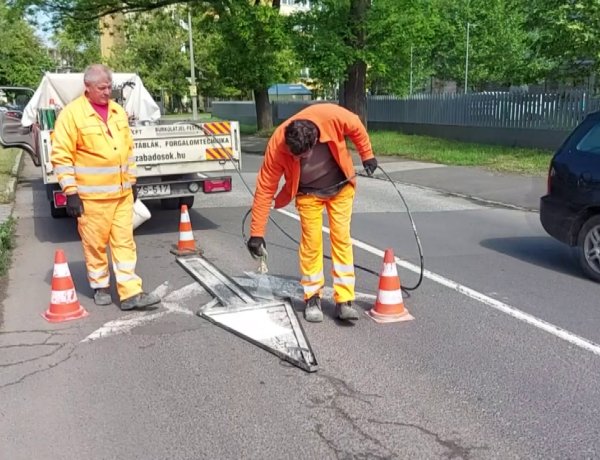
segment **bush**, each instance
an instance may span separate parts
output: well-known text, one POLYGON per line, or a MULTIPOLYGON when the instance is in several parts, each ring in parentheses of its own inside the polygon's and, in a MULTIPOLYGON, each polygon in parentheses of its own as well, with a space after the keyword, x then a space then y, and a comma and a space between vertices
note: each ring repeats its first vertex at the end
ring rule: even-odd
POLYGON ((8 271, 12 250, 14 247, 15 225, 15 220, 11 216, 7 221, 0 225, 0 276, 2 276, 8 271))

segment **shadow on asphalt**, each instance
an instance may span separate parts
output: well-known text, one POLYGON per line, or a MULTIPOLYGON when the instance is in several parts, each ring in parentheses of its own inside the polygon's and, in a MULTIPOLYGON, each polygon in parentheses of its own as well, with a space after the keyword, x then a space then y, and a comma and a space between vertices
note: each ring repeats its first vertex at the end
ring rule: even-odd
MULTIPOLYGON (((170 233, 178 233, 181 214, 180 210, 165 210, 161 208, 159 200, 152 200, 144 203, 152 214, 151 219, 145 222, 135 230, 134 235, 146 235, 170 233)), ((190 218, 193 223, 193 231, 210 230, 216 229, 221 226, 204 217, 200 214, 200 210, 196 210, 193 208, 189 210, 190 218)))
POLYGON ((549 237, 512 237, 508 238, 499 238, 482 240, 480 243, 481 246, 512 257, 531 264, 537 266, 575 277, 585 279, 578 265, 577 259, 573 249, 549 237))
MULTIPOLYGON (((46 197, 45 186, 41 180, 24 180, 19 183, 22 188, 31 188, 33 196, 33 222, 35 235, 38 241, 56 243, 75 242, 80 241, 76 220, 70 217, 58 218, 51 217, 49 202, 46 197)), ((145 203, 152 214, 152 218, 135 230, 134 235, 148 235, 170 233, 179 233, 180 210, 162 210, 159 200, 153 200, 145 203)), ((220 227, 212 221, 202 216, 199 211, 192 208, 189 212, 194 224, 194 230, 201 230, 216 229, 220 227)))
MULTIPOLYGON (((73 283, 77 288, 77 293, 84 296, 93 297, 93 291, 87 279, 87 270, 85 264, 82 260, 68 260, 69 269, 73 283)), ((44 281, 48 286, 51 286, 53 274, 53 266, 47 272, 44 281)))

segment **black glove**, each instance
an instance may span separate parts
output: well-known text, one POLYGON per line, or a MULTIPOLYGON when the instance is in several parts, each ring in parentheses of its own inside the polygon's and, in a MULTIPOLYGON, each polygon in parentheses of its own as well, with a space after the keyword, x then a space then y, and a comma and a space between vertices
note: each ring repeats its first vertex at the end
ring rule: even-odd
POLYGON ((247 247, 251 255, 255 258, 259 258, 263 256, 263 249, 266 249, 266 243, 263 237, 254 237, 254 236, 249 239, 247 243, 247 247))
POLYGON ((133 198, 134 202, 137 200, 138 194, 138 189, 137 185, 133 184, 132 187, 133 198))
POLYGON ((373 158, 366 160, 362 163, 365 170, 368 175, 371 176, 376 170, 378 166, 378 163, 376 158, 373 158))
POLYGON ((67 203, 66 210, 68 215, 72 217, 80 217, 84 213, 84 209, 83 204, 78 194, 76 193, 67 195, 67 203))

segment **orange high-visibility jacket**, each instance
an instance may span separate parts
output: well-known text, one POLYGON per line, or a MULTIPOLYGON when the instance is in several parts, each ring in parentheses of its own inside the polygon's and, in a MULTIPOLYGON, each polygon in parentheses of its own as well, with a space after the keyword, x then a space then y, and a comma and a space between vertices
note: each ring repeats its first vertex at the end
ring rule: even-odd
POLYGON ((51 161, 63 191, 68 194, 77 192, 82 199, 106 199, 121 198, 131 192, 132 185, 136 184, 136 167, 133 155, 133 140, 126 113, 122 107, 113 101, 109 102, 107 123, 106 125, 85 96, 83 95, 70 103, 62 110, 57 118, 52 143, 51 161))
POLYGON ((369 159, 374 156, 366 129, 357 115, 344 108, 334 104, 324 103, 312 105, 300 111, 278 127, 274 132, 267 145, 264 160, 258 175, 252 210, 251 236, 264 236, 270 208, 280 180, 283 174, 286 182, 275 198, 274 208, 284 207, 294 199, 298 190, 301 170, 299 161, 295 160, 285 141, 285 128, 292 120, 303 119, 310 120, 319 128, 320 134, 319 141, 327 144, 334 158, 347 178, 353 178, 349 181, 355 186, 355 173, 351 155, 346 146, 345 136, 349 137, 357 149, 362 161, 369 159))

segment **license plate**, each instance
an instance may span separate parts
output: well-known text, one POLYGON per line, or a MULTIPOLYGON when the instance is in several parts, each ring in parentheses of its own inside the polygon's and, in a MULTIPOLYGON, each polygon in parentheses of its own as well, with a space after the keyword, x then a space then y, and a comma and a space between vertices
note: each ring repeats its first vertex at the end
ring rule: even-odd
POLYGON ((170 195, 171 193, 170 185, 166 184, 160 184, 158 185, 144 185, 140 187, 139 186, 138 195, 141 197, 157 196, 161 196, 170 195))

